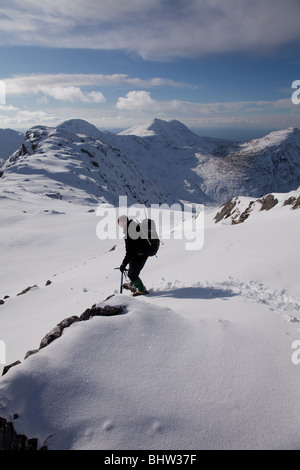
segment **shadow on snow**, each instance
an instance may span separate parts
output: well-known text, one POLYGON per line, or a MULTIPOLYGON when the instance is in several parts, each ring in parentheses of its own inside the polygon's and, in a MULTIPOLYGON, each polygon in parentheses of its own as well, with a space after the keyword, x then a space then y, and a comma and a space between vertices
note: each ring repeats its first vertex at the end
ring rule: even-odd
POLYGON ((179 298, 196 299, 204 299, 208 300, 210 299, 221 298, 223 299, 236 296, 237 294, 232 291, 228 289, 223 289, 211 287, 177 287, 164 290, 157 289, 152 292, 150 296, 168 297, 179 298))

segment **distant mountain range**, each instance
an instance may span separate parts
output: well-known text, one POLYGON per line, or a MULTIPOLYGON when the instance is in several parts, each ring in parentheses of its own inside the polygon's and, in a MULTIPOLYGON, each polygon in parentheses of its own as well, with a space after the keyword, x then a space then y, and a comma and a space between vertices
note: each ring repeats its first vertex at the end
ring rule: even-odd
POLYGON ((15 131, 11 129, 0 129, 0 167, 7 158, 21 146, 25 139, 25 135, 19 132, 15 131))
POLYGON ((86 204, 96 204, 104 202, 116 205, 120 195, 127 195, 129 204, 139 202, 172 204, 179 201, 212 204, 221 204, 237 196, 261 197, 269 193, 287 193, 300 187, 300 129, 291 128, 271 133, 262 138, 241 143, 199 136, 177 121, 167 121, 154 120, 129 129, 118 134, 98 130, 94 125, 82 120, 69 120, 56 127, 35 126, 23 136, 15 131, 0 131, 3 154, 6 159, 1 167, 0 196, 5 197, 22 198, 30 194, 86 204))

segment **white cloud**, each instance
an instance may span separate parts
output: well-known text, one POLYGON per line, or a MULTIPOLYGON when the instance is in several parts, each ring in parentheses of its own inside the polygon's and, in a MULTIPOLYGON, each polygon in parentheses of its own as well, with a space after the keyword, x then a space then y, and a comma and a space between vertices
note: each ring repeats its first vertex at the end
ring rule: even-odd
POLYGON ((20 108, 14 107, 16 106, 8 105, 0 104, 0 110, 5 111, 16 111, 20 108))
POLYGON ((243 101, 200 103, 177 100, 163 101, 152 100, 151 105, 144 104, 142 98, 140 107, 133 105, 138 103, 138 97, 129 93, 126 98, 119 98, 117 106, 121 114, 118 117, 121 128, 121 121, 124 127, 128 127, 136 125, 142 122, 155 117, 167 120, 174 119, 181 121, 191 128, 208 127, 238 127, 243 126, 273 128, 300 127, 300 117, 297 106, 293 105, 290 99, 270 101, 243 101))
POLYGON ((119 110, 146 109, 153 106, 155 102, 151 97, 150 93, 142 90, 138 91, 134 90, 127 93, 126 97, 119 97, 116 106, 119 110))
POLYGON ((14 113, 6 112, 0 114, 0 127, 5 128, 20 129, 27 130, 33 126, 38 125, 42 125, 55 126, 61 121, 61 117, 56 114, 52 113, 48 113, 40 110, 38 111, 31 111, 27 110, 15 109, 14 113))
POLYGON ((57 100, 67 101, 71 102, 78 101, 82 102, 99 103, 106 101, 104 95, 100 92, 93 91, 91 92, 84 92, 78 87, 59 87, 58 86, 49 88, 43 87, 39 90, 43 93, 57 100))
POLYGON ((153 101, 152 105, 143 107, 128 107, 129 100, 126 107, 122 109, 111 108, 99 113, 99 109, 95 107, 70 106, 70 102, 65 102, 63 107, 47 108, 47 112, 43 110, 31 110, 0 106, 0 128, 8 128, 27 130, 32 126, 39 125, 55 126, 65 120, 73 118, 84 119, 98 127, 107 129, 114 128, 125 129, 142 123, 153 118, 158 118, 167 120, 176 119, 182 122, 191 128, 203 128, 202 134, 205 135, 205 128, 246 128, 272 128, 276 129, 290 127, 300 127, 300 116, 298 107, 292 104, 290 99, 284 103, 282 100, 266 102, 265 105, 254 102, 210 103, 193 103, 181 101, 162 101, 153 101))
POLYGON ((6 86, 6 91, 8 95, 35 94, 48 90, 61 87, 65 88, 93 86, 97 87, 122 86, 131 87, 152 88, 166 86, 184 88, 197 88, 186 83, 178 82, 168 79, 156 77, 148 79, 143 79, 136 77, 131 77, 126 74, 62 74, 36 74, 20 75, 13 77, 3 79, 2 81, 6 86))
POLYGON ((299 26, 300 6, 299 0, 154 0, 128 0, 124 2, 117 0, 42 0, 7 0, 0 3, 0 39, 2 44, 17 44, 72 48, 115 49, 135 52, 146 59, 165 59, 175 57, 196 57, 203 54, 238 51, 258 51, 272 49, 300 39, 300 30, 299 26))
POLYGON ((58 100, 74 102, 75 101, 100 103, 106 101, 104 96, 101 92, 97 91, 86 92, 81 90, 80 86, 75 86, 71 83, 76 83, 81 82, 88 85, 94 82, 89 75, 84 81, 84 76, 74 76, 71 74, 62 75, 64 74, 50 75, 26 75, 5 79, 3 81, 6 86, 6 94, 10 96, 15 95, 35 95, 42 94, 43 96, 38 98, 39 103, 47 103, 47 97, 51 97, 58 100))

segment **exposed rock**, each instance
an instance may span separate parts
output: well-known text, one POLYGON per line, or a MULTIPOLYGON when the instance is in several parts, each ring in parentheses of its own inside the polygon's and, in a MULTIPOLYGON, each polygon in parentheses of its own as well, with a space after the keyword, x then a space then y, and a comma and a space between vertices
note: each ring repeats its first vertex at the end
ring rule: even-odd
POLYGON ((53 341, 61 336, 63 329, 62 327, 56 326, 42 339, 40 344, 39 349, 41 349, 45 347, 53 341))
POLYGON ((37 349, 33 349, 35 350, 29 350, 26 354, 24 358, 25 359, 29 357, 31 355, 36 354, 39 350, 37 349))
POLYGON ((81 150, 81 152, 86 154, 91 158, 93 159, 94 157, 94 155, 89 151, 83 148, 79 149, 81 150))
POLYGON ((62 195, 58 192, 48 192, 50 193, 46 193, 45 195, 50 198, 53 199, 63 200, 62 199, 62 195))
POLYGON ((61 321, 57 326, 63 329, 67 327, 68 327, 75 322, 81 321, 80 320, 78 316, 71 316, 61 321))
MULTIPOLYGON (((111 306, 107 305, 104 307, 97 307, 96 304, 90 308, 83 312, 80 317, 76 316, 72 316, 67 318, 63 320, 59 323, 48 333, 44 336, 40 343, 39 349, 29 350, 26 354, 24 358, 25 359, 32 355, 37 353, 41 349, 42 349, 51 343, 62 335, 64 329, 72 325, 74 322, 85 321, 95 316, 111 316, 120 314, 123 310, 123 306, 111 306)), ((4 367, 2 374, 3 375, 8 372, 9 369, 14 366, 21 363, 19 360, 13 363, 4 367)))
POLYGON ((62 335, 64 329, 68 327, 74 323, 74 322, 85 321, 95 316, 109 316, 116 315, 120 314, 123 310, 123 306, 118 306, 116 307, 107 305, 104 307, 97 307, 95 304, 93 307, 88 309, 82 313, 80 317, 76 316, 72 316, 67 318, 63 320, 46 335, 44 337, 41 341, 39 348, 40 349, 45 347, 56 339, 62 335))
POLYGON ((237 224, 242 223, 249 217, 252 210, 252 207, 254 203, 254 201, 251 201, 245 211, 241 213, 239 217, 232 217, 232 224, 237 224))
MULTIPOLYGON (((37 438, 28 439, 25 435, 19 434, 15 431, 14 427, 12 422, 0 417, 0 450, 37 450, 38 440, 37 438)), ((43 447, 43 450, 46 450, 46 447, 43 447)))
POLYGON ((237 197, 228 201, 222 205, 219 211, 214 218, 215 222, 217 223, 224 219, 231 218, 231 224, 238 224, 244 222, 249 217, 252 212, 263 211, 268 211, 272 209, 277 205, 282 207, 286 206, 290 206, 291 209, 296 209, 300 207, 300 196, 299 194, 300 188, 299 188, 288 195, 285 194, 281 195, 277 193, 275 198, 274 194, 268 194, 261 198, 253 200, 249 202, 241 197, 237 197))
POLYGON ((16 361, 8 365, 7 365, 3 368, 2 375, 2 376, 6 374, 10 368, 11 368, 21 363, 19 360, 17 361, 16 361))
POLYGON ((46 335, 45 336, 41 341, 39 349, 42 349, 53 341, 61 336, 64 329, 64 328, 68 327, 73 323, 77 321, 80 321, 79 317, 75 316, 73 316, 67 318, 63 320, 46 335))
POLYGON ((271 209, 276 205, 278 204, 278 199, 274 198, 275 197, 271 194, 270 194, 257 201, 261 203, 261 207, 260 211, 265 210, 267 211, 271 209))
POLYGON ((296 202, 296 198, 293 196, 290 197, 286 200, 284 201, 283 206, 292 205, 296 202))
POLYGON ((300 206, 300 195, 296 200, 292 207, 292 209, 298 209, 300 206))
POLYGON ((89 319, 95 316, 111 316, 120 314, 123 310, 123 306, 116 307, 110 306, 108 305, 103 308, 101 307, 93 307, 95 308, 88 309, 80 316, 80 320, 84 321, 89 319))
POLYGON ((26 293, 30 290, 37 287, 37 285, 33 285, 35 286, 30 286, 25 289, 21 292, 17 294, 17 296, 22 295, 26 293))
POLYGON ((236 199, 231 199, 221 206, 221 211, 216 214, 214 221, 215 219, 215 223, 217 223, 224 219, 225 219, 231 216, 236 205, 237 201, 236 199))
POLYGON ((114 294, 112 294, 108 296, 105 300, 106 301, 110 299, 116 295, 114 294))

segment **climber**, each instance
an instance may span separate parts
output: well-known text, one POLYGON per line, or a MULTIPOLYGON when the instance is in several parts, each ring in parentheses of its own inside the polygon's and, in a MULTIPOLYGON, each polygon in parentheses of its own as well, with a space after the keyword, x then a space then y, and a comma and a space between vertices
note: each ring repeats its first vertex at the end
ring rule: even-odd
POLYGON ((118 223, 121 228, 123 228, 124 233, 126 254, 120 267, 121 272, 127 271, 126 270, 127 265, 129 265, 128 273, 128 277, 130 281, 124 284, 123 287, 132 291, 134 295, 143 295, 148 294, 147 290, 139 276, 148 258, 146 253, 144 241, 140 235, 140 225, 135 222, 124 215, 123 215, 118 218, 118 223))

